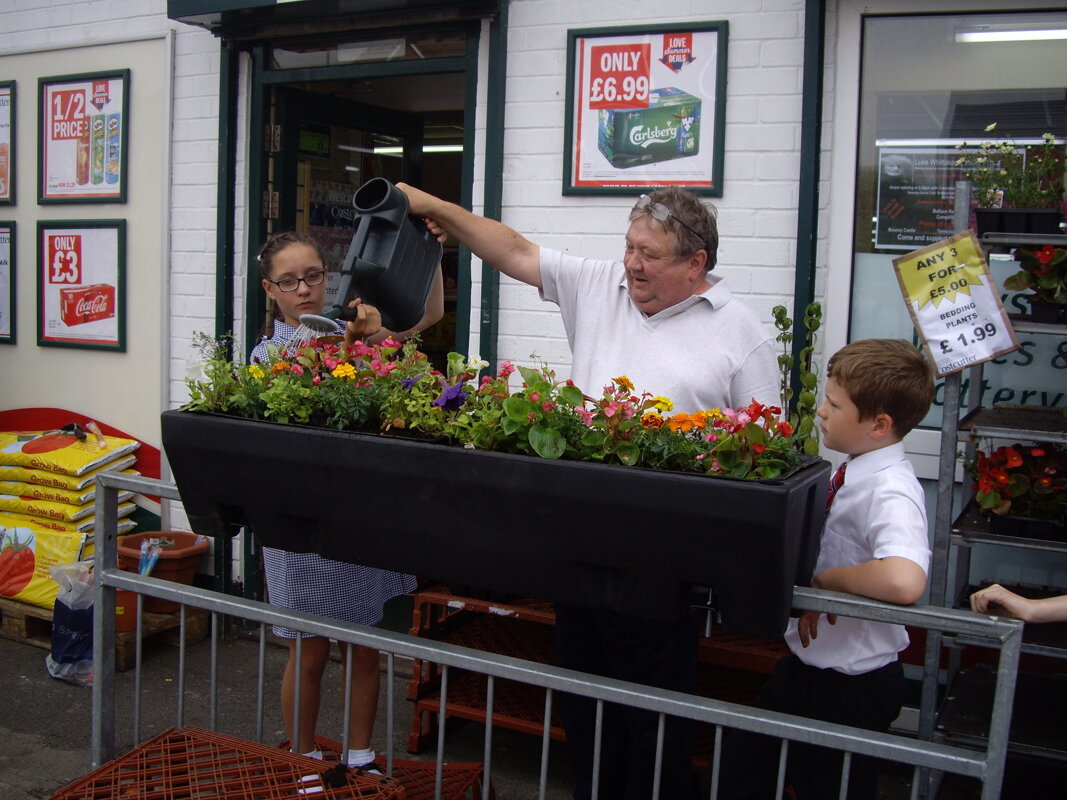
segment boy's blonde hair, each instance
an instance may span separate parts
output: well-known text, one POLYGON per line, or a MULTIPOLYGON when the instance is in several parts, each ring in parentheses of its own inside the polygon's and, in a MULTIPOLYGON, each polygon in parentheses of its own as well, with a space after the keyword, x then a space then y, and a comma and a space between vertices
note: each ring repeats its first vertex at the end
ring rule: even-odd
POLYGON ((899 339, 865 339, 848 344, 832 356, 827 367, 827 378, 833 378, 839 386, 845 390, 859 411, 860 420, 867 420, 882 412, 892 417, 894 433, 901 439, 916 426, 926 414, 934 398, 933 368, 925 355, 909 342, 899 339))

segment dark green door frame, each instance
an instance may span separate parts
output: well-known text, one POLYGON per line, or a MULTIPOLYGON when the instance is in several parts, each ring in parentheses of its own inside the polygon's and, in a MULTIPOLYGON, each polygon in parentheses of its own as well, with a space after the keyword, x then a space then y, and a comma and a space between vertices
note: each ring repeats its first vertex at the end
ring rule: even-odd
MULTIPOLYGON (((263 132, 271 120, 270 96, 272 87, 325 80, 349 80, 416 75, 431 75, 460 72, 466 74, 465 137, 462 200, 469 208, 473 178, 473 138, 477 89, 477 57, 480 32, 476 26, 468 26, 466 56, 418 60, 291 69, 270 69, 266 67, 266 48, 258 47, 251 50, 252 74, 249 108, 251 139, 249 162, 247 268, 244 333, 248 348, 256 341, 262 322, 262 310, 257 304, 261 289, 254 256, 267 231, 267 225, 262 216, 262 198, 268 186, 268 157, 258 142, 263 140, 263 132)), ((457 297, 457 338, 463 342, 469 335, 470 292, 469 288, 470 256, 465 253, 460 265, 460 291, 457 297)), ((232 259, 218 265, 219 275, 232 271, 232 259)), ((233 296, 231 291, 228 300, 232 307, 233 296)), ((277 174, 275 183, 283 177, 277 174)), ((495 180, 500 181, 499 172, 495 180)))

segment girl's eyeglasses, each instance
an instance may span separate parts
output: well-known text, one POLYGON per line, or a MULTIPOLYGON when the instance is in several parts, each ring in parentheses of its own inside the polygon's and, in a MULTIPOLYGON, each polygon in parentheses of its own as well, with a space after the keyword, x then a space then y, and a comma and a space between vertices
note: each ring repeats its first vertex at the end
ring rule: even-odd
POLYGON ((663 204, 653 201, 650 196, 646 194, 642 194, 636 203, 635 208, 647 213, 660 222, 664 223, 670 218, 674 219, 677 223, 694 235, 706 247, 705 238, 671 212, 669 208, 663 204))
POLYGON ((318 270, 307 273, 303 278, 289 277, 278 280, 266 279, 271 283, 278 287, 281 292, 291 292, 296 290, 299 286, 300 282, 304 282, 309 287, 317 286, 323 283, 328 272, 324 270, 318 270))

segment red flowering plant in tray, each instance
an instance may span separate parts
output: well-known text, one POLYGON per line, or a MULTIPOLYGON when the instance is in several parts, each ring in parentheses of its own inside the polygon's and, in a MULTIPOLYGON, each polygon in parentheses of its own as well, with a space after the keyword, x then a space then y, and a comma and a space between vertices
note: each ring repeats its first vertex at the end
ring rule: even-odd
POLYGON ((987 513, 1028 517, 1036 519, 1057 519, 1062 517, 1067 509, 1067 451, 1053 444, 1024 445, 1018 444, 999 446, 991 452, 978 451, 975 459, 968 467, 975 481, 975 498, 980 509, 987 513))
POLYGON ((1004 279, 1004 288, 1015 291, 1030 291, 1035 300, 1048 303, 1067 304, 1067 248, 1050 245, 1039 247, 1018 247, 1013 255, 1023 269, 1004 279))

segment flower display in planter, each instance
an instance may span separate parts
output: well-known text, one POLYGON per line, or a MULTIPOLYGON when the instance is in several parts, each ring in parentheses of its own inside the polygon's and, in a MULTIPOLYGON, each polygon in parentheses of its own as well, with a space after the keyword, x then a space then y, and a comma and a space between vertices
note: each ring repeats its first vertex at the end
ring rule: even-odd
POLYGON ((999 446, 990 453, 979 450, 968 468, 975 481, 975 499, 980 509, 987 513, 1051 520, 1062 519, 1067 508, 1067 450, 1052 444, 1023 445, 1018 444, 999 446))
MULTIPOLYGON (((673 414, 670 399, 639 392, 625 375, 614 378, 597 396, 589 396, 569 380, 562 381, 544 364, 537 368, 502 364, 496 375, 479 375, 488 364, 478 358, 450 352, 444 372, 434 368, 413 341, 403 344, 389 338, 373 347, 358 341, 347 347, 334 336, 315 339, 272 352, 270 364, 232 364, 225 356, 225 343, 199 336, 198 345, 206 357, 201 375, 187 379, 191 397, 183 410, 219 413, 251 419, 356 431, 378 431, 440 441, 472 449, 743 478, 774 479, 789 473, 818 448, 813 425, 784 420, 781 407, 752 402, 742 407, 673 414)), ((805 379, 805 393, 814 392, 813 375, 805 379)))
POLYGON ((1004 288, 1016 291, 1028 291, 1032 293, 1031 299, 1039 302, 1059 304, 1067 304, 1067 248, 1050 245, 1039 247, 1018 247, 1014 252, 1014 257, 1019 263, 1022 269, 1004 280, 1004 288))
MULTIPOLYGON (((975 199, 979 208, 1060 209, 1064 191, 1064 147, 1052 133, 1043 133, 1040 144, 1019 145, 1011 138, 983 140, 978 146, 964 142, 956 146, 963 152, 955 163, 965 168, 965 175, 973 183, 975 199)), ((997 123, 992 123, 984 129, 986 133, 996 134, 997 123)))

